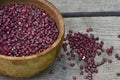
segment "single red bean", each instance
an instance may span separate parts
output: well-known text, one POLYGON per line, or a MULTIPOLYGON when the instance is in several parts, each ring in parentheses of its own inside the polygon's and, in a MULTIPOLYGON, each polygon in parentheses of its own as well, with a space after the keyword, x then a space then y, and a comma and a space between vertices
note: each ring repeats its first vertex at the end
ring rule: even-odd
POLYGON ((108 63, 112 63, 112 60, 110 59, 108 59, 108 63))
POLYGON ((119 77, 120 77, 120 73, 116 73, 116 76, 119 77))
POLYGON ((119 33, 118 38, 120 38, 120 34, 119 33))

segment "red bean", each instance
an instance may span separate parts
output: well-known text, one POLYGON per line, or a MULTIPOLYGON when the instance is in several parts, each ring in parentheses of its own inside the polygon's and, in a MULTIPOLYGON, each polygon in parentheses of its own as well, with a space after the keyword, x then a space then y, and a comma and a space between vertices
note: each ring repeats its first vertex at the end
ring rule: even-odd
POLYGON ((82 71, 80 71, 80 75, 83 75, 85 73, 82 71))
POLYGON ((75 63, 70 63, 70 66, 73 67, 75 66, 75 63))
POLYGON ((55 41, 56 40, 59 33, 57 26, 55 22, 50 16, 51 15, 47 14, 44 10, 38 8, 33 5, 11 4, 10 4, 0 7, 0 15, 3 17, 0 17, 0 44, 1 42, 0 46, 6 46, 3 48, 4 47, 0 47, 0 52, 2 55, 13 56, 19 57, 23 56, 27 56, 35 54, 39 52, 41 52, 51 46, 55 41), (12 48, 15 47, 14 49, 12 48))
POLYGON ((92 32, 94 30, 91 28, 89 28, 85 31, 88 32, 92 32))
POLYGON ((112 46, 106 50, 107 53, 110 57, 112 55, 114 47, 112 46))
POLYGON ((83 70, 83 65, 80 65, 80 69, 83 70))
POLYGON ((63 69, 66 70, 68 68, 65 66, 63 66, 63 69))
POLYGON ((108 59, 108 63, 112 63, 112 60, 110 59, 108 59))
POLYGON ((50 74, 54 74, 54 70, 50 70, 49 73, 50 74))
POLYGON ((120 38, 120 34, 119 33, 118 38, 120 38))
MULTIPOLYGON (((112 60, 111 59, 103 58, 102 61, 97 62, 96 63, 95 58, 99 57, 102 53, 102 52, 106 52, 104 51, 106 50, 106 51, 109 56, 111 56, 113 52, 114 47, 112 46, 109 48, 107 50, 105 48, 104 50, 104 41, 99 41, 99 37, 95 37, 95 35, 93 34, 85 34, 78 32, 74 32, 71 30, 70 30, 64 40, 63 47, 63 49, 66 53, 66 55, 65 55, 68 59, 69 63, 70 61, 70 66, 73 67, 76 65, 78 65, 80 70, 80 75, 83 75, 84 77, 84 79, 92 80, 93 79, 92 75, 95 73, 97 74, 99 72, 97 68, 102 65, 106 62, 108 61, 108 63, 112 63, 112 60), (73 60, 76 60, 74 61, 78 60, 77 63, 80 62, 84 62, 84 64, 79 64, 81 65, 73 63, 73 60), (98 55, 97 57, 95 56, 98 55)), ((89 32, 94 31, 90 28, 85 31, 89 32)), ((118 55, 117 57, 119 57, 118 55)))
POLYGON ((119 77, 120 77, 120 73, 116 73, 116 76, 119 77))
POLYGON ((78 78, 76 76, 72 76, 72 79, 75 80, 78 78))
POLYGON ((118 60, 120 60, 120 58, 119 54, 115 54, 115 58, 118 60))

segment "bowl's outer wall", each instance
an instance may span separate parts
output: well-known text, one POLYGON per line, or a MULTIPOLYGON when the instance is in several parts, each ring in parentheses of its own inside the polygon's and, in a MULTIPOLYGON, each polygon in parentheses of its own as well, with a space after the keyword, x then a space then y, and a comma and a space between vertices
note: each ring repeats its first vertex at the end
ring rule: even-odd
POLYGON ((56 54, 57 47, 55 48, 49 52, 50 53, 42 56, 40 56, 38 57, 33 59, 21 61, 12 61, 14 60, 10 61, 9 59, 9 61, 4 59, 0 59, 0 74, 5 76, 14 77, 22 77, 20 78, 25 77, 30 77, 36 74, 45 69, 49 66, 51 65, 49 64, 53 64, 51 63, 55 60, 56 56, 57 52, 56 54))
MULTIPOLYGON (((5 76, 17 78, 27 78, 31 77, 40 72, 44 70, 50 66, 55 60, 59 53, 61 48, 64 36, 65 35, 61 35, 61 37, 58 37, 61 39, 58 44, 57 46, 56 46, 44 55, 35 57, 35 58, 19 60, 12 60, 1 58, 0 59, 0 75, 5 76)), ((64 27, 65 26, 60 26, 60 22, 62 22, 64 21, 60 21, 59 23, 59 19, 56 18, 57 15, 52 12, 53 11, 49 9, 51 8, 47 8, 48 4, 47 6, 42 3, 47 2, 45 3, 50 4, 50 6, 52 5, 48 2, 44 0, 36 0, 36 3, 35 0, 1 0, 0 3, 0 5, 5 5, 7 3, 13 2, 18 3, 31 4, 35 5, 39 7, 43 7, 42 8, 47 10, 45 11, 49 11, 48 12, 55 20, 57 24, 59 31, 60 29, 60 27, 64 27)), ((59 13, 58 16, 60 15, 61 16, 59 13)), ((61 23, 63 24, 65 23, 61 23)))

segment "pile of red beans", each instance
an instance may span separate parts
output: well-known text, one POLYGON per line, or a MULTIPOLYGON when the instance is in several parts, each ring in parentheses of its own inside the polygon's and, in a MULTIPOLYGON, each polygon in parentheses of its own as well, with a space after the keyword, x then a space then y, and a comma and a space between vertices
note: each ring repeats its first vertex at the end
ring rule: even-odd
POLYGON ((15 4, 10 4, 0 7, 0 54, 2 55, 11 56, 20 57, 25 56, 29 56, 35 54, 39 52, 41 52, 48 48, 54 43, 58 36, 59 32, 57 28, 56 22, 52 19, 48 13, 42 9, 39 8, 33 5, 15 4))
MULTIPOLYGON (((78 71, 80 75, 82 75, 84 79, 91 80, 93 80, 93 74, 97 74, 99 72, 98 67, 102 66, 103 64, 107 63, 111 64, 112 63, 112 59, 110 58, 103 57, 101 61, 96 61, 97 58, 102 56, 102 54, 106 54, 108 56, 112 56, 114 51, 114 47, 112 46, 110 46, 110 47, 106 49, 104 47, 104 43, 105 45, 104 41, 100 41, 99 38, 100 37, 95 37, 95 35, 91 33, 94 30, 91 28, 89 28, 85 31, 88 32, 84 34, 80 32, 74 32, 71 30, 69 30, 68 34, 67 32, 65 39, 64 37, 63 47, 62 45, 63 49, 64 52, 60 54, 59 59, 60 60, 64 59, 68 61, 70 67, 80 66, 79 67, 79 71, 78 71), (84 63, 81 63, 82 62, 84 63)), ((119 54, 114 54, 115 58, 118 60, 120 60, 120 58, 119 54)), ((77 80, 77 76, 75 75, 73 75, 72 78, 73 80, 77 80)), ((68 67, 67 66, 63 66, 63 70, 67 70, 68 67)), ((119 71, 117 74, 116 72, 116 76, 120 76, 120 75, 119 71)), ((118 35, 118 38, 120 38, 120 35, 118 35)))

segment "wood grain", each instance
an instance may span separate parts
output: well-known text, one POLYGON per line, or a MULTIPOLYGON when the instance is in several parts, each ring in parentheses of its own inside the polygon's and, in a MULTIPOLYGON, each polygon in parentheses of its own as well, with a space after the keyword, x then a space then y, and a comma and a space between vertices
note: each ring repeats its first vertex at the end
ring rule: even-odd
POLYGON ((49 1, 55 5, 60 11, 61 12, 93 12, 108 11, 120 11, 120 7, 119 3, 120 5, 120 0, 47 0, 49 1))

